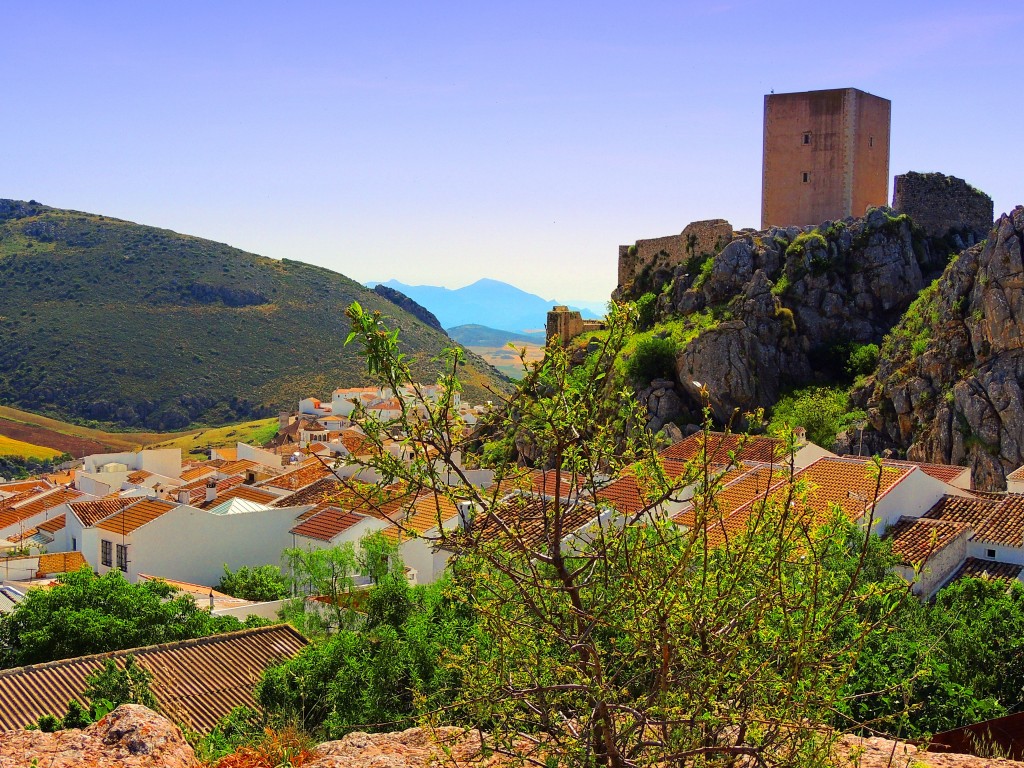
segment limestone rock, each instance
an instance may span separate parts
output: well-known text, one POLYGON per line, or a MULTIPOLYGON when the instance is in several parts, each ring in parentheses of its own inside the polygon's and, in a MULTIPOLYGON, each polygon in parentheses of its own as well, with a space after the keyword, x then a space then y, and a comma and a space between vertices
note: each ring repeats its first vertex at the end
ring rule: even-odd
POLYGON ((13 731, 0 733, 0 768, 11 768, 35 765, 53 768, 199 768, 192 748, 185 740, 179 728, 162 716, 140 705, 122 705, 96 723, 84 729, 70 729, 53 733, 34 731, 13 731))
POLYGON ((1010 214, 1001 216, 987 242, 964 251, 945 271, 936 286, 897 327, 883 353, 875 380, 854 396, 867 402, 872 424, 881 442, 905 450, 909 459, 969 465, 977 488, 992 490, 1005 488, 1005 475, 1024 463, 1024 268, 1021 245, 1024 235, 1024 207, 1018 207, 1010 214))

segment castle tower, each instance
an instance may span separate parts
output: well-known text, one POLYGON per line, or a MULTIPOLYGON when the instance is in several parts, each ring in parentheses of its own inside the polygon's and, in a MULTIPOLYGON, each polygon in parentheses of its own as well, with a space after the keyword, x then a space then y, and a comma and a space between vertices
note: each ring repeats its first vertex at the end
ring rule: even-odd
POLYGON ((888 201, 890 118, 891 101, 852 88, 769 95, 764 96, 764 131, 761 226, 806 226, 863 214, 868 207, 886 205, 888 201))

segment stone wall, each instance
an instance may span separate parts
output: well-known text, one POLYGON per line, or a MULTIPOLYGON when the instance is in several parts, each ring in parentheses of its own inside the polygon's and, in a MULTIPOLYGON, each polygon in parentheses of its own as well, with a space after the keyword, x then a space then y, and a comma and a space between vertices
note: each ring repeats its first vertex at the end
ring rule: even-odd
POLYGON ((938 173, 924 173, 911 172, 895 177, 892 209, 906 214, 931 237, 944 237, 952 232, 958 235, 967 235, 963 243, 968 246, 987 238, 993 225, 994 215, 993 203, 991 198, 962 179, 938 173))
POLYGON ((579 311, 572 311, 562 305, 556 305, 547 313, 546 330, 546 341, 550 342, 554 336, 558 336, 562 346, 575 337, 587 332, 606 329, 606 323, 602 320, 583 320, 579 311))
POLYGON ((632 246, 619 246, 617 297, 634 297, 659 282, 655 277, 656 272, 665 272, 667 280, 671 278, 672 269, 696 256, 718 253, 733 238, 733 229, 730 223, 722 218, 692 222, 678 235, 639 240, 632 246))

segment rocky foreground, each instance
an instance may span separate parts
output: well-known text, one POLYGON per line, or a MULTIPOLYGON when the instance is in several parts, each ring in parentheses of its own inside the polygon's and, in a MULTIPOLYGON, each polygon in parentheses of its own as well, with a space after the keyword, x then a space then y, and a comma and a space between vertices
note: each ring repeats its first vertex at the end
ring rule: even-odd
MULTIPOLYGON (((179 728, 165 718, 141 706, 124 704, 95 724, 81 730, 74 729, 53 733, 34 731, 16 731, 0 733, 0 768, 19 768, 32 765, 49 768, 198 768, 199 763, 179 728)), ((477 768, 495 768, 509 760, 493 753, 481 755, 479 733, 446 727, 434 729, 414 728, 400 732, 379 734, 353 733, 340 740, 320 744, 313 760, 304 764, 304 768, 438 768, 469 764, 477 768)), ((909 745, 878 738, 845 737, 837 746, 835 765, 853 768, 1024 768, 1024 763, 965 755, 924 753, 909 745)))

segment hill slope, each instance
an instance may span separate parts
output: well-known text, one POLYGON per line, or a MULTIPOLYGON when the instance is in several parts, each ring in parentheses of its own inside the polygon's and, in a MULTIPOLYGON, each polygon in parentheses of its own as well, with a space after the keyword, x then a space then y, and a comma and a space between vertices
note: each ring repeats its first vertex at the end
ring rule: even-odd
MULTIPOLYGON (((410 286, 395 280, 385 281, 383 285, 398 290, 431 311, 445 328, 471 324, 482 325, 491 328, 514 331, 536 330, 544 327, 547 312, 555 302, 527 292, 507 283, 491 279, 481 279, 470 285, 455 289, 433 286, 410 286)), ((594 313, 584 310, 582 314, 587 318, 595 318, 594 313)))
MULTIPOLYGON (((0 322, 0 402, 48 413, 160 430, 178 429, 195 422, 213 424, 268 415, 293 405, 301 395, 325 395, 336 387, 369 383, 357 348, 343 346, 348 327, 343 310, 354 300, 395 318, 402 331, 405 350, 424 379, 437 374, 433 359, 451 340, 342 274, 299 262, 266 258, 218 243, 98 215, 55 209, 32 202, 1 200, 0 205, 0 283, 3 287, 0 322)), ((498 375, 476 356, 467 361, 467 399, 480 399, 483 385, 498 383, 498 375)))

